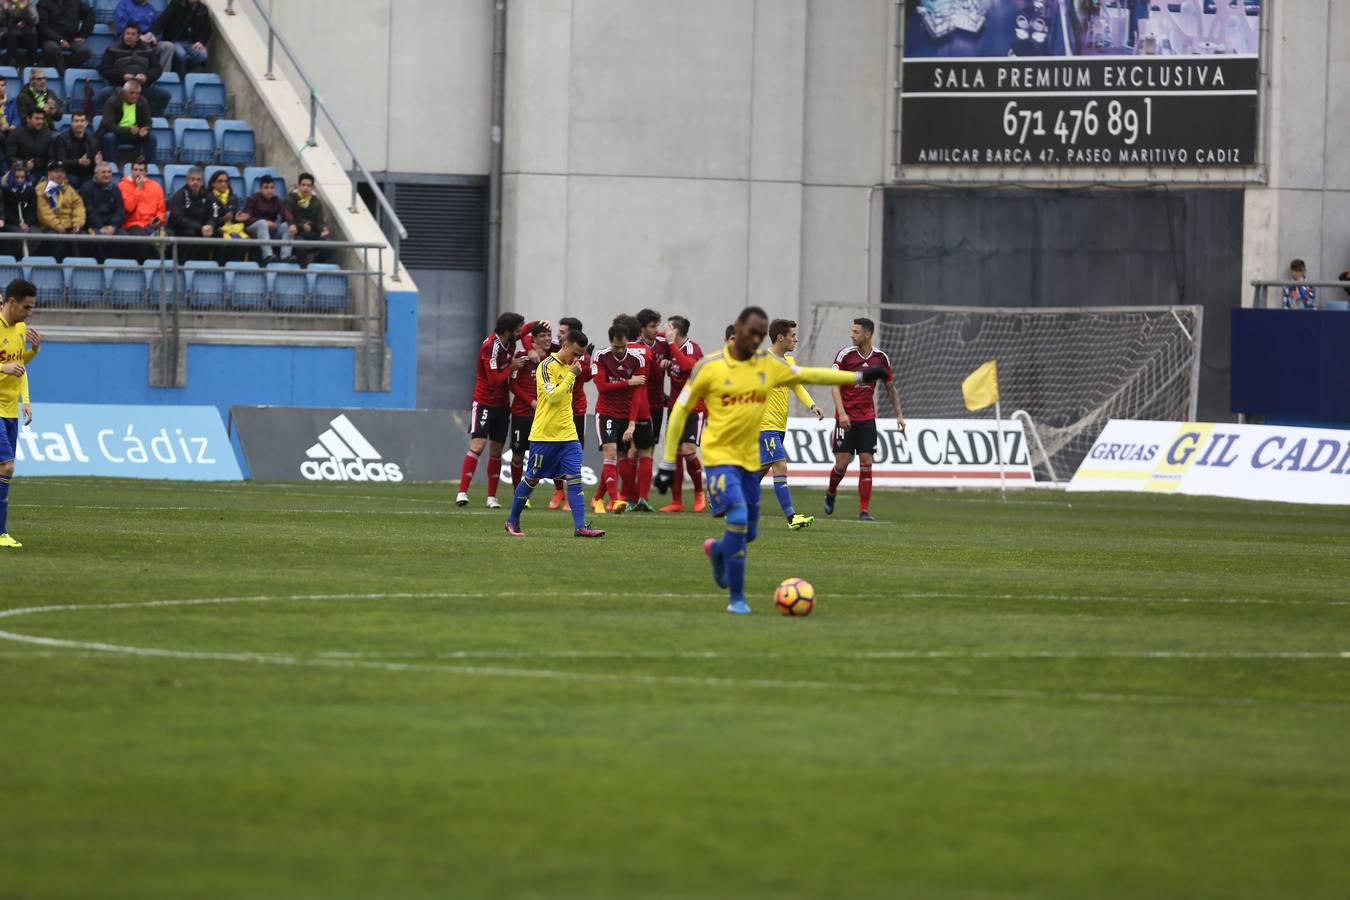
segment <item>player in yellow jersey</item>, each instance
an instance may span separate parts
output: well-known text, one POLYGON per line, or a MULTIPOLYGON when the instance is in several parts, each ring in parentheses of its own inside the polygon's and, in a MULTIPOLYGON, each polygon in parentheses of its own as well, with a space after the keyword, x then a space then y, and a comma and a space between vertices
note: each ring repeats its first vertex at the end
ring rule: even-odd
POLYGON ((546 357, 536 368, 536 404, 529 436, 529 456, 523 477, 516 489, 513 502, 505 527, 506 532, 513 537, 524 537, 519 520, 534 488, 542 480, 563 477, 574 522, 574 536, 587 538, 602 537, 606 532, 588 527, 584 519, 586 507, 581 485, 582 451, 573 414, 573 391, 582 369, 581 358, 585 355, 588 339, 580 329, 569 329, 560 349, 546 357))
MULTIPOLYGON (((789 406, 788 396, 789 388, 779 387, 770 392, 764 410, 764 417, 760 425, 760 480, 772 469, 774 480, 774 492, 792 531, 810 526, 815 517, 796 513, 792 503, 787 476, 787 458, 784 444, 789 406)), ((774 319, 769 326, 770 354, 794 366, 796 361, 788 354, 797 348, 797 322, 786 319, 774 319)), ((791 388, 792 394, 820 420, 824 413, 803 386, 799 384, 791 388)))
POLYGON ((25 424, 31 422, 26 365, 40 348, 41 338, 36 331, 28 329, 26 322, 35 307, 37 290, 34 284, 24 279, 15 279, 6 286, 3 302, 0 306, 0 548, 18 548, 23 545, 10 536, 7 531, 8 497, 14 471, 21 401, 25 424))
POLYGON ((744 308, 737 318, 732 338, 722 351, 705 357, 695 368, 671 412, 663 460, 654 484, 663 495, 671 484, 685 419, 701 400, 706 400, 708 421, 703 434, 702 451, 707 474, 706 490, 712 515, 726 518, 724 537, 704 541, 704 550, 711 560, 715 582, 729 591, 728 612, 747 615, 751 611, 744 594, 746 547, 757 535, 759 504, 759 432, 769 394, 777 388, 806 383, 840 385, 874 382, 886 375, 881 368, 855 372, 797 367, 759 348, 769 327, 768 315, 759 307, 744 308))

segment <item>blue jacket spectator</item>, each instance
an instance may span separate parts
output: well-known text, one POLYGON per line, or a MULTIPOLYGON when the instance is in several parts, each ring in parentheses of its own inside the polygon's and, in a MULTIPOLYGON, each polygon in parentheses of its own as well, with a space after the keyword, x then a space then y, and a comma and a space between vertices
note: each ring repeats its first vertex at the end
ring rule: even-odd
POLYGON ((146 0, 120 0, 115 9, 113 19, 113 33, 118 36, 123 33, 127 24, 134 22, 138 27, 142 36, 153 34, 152 26, 159 14, 157 9, 146 0))
POLYGON ((1282 293, 1282 305, 1284 309, 1316 309, 1317 288, 1298 283, 1307 280, 1306 263, 1301 259, 1293 259, 1290 265, 1290 273, 1293 283, 1284 286, 1282 293))

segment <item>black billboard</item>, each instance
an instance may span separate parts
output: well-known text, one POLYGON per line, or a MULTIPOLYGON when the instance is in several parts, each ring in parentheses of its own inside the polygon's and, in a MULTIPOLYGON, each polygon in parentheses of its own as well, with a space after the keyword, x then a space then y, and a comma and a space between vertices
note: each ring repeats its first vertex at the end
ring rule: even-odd
POLYGON ((903 165, 1094 166, 1254 166, 1257 136, 1260 0, 906 0, 900 144, 903 165))

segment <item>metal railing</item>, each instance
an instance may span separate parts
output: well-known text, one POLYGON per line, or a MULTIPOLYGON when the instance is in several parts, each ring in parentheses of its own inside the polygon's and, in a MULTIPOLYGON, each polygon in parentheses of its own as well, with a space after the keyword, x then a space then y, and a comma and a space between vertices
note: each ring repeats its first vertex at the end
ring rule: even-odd
MULTIPOLYGON (((267 27, 267 65, 264 78, 275 81, 275 46, 280 46, 298 76, 309 92, 309 131, 305 147, 318 146, 317 134, 318 116, 320 110, 353 163, 348 171, 352 186, 350 210, 354 213, 359 207, 358 174, 370 188, 380 208, 393 227, 392 245, 394 258, 394 281, 400 280, 398 272, 401 259, 401 240, 407 238, 407 231, 388 199, 364 164, 360 161, 352 142, 327 106, 314 83, 268 13, 257 0, 251 0, 253 8, 267 27)), ((235 0, 227 0, 226 15, 236 15, 235 0)))
POLYGON ((1345 309, 1343 303, 1350 299, 1350 293, 1342 293, 1342 290, 1350 292, 1350 280, 1311 281, 1307 280, 1297 282, 1290 279, 1281 280, 1257 280, 1250 282, 1253 289, 1252 307, 1260 309, 1271 308, 1271 288, 1282 289, 1287 286, 1313 287, 1318 289, 1319 295, 1317 299, 1319 309, 1325 309, 1329 303, 1335 303, 1334 309, 1345 309))
POLYGON ((347 258, 336 268, 229 267, 225 264, 270 243, 275 254, 281 241, 50 233, 34 229, 27 233, 0 233, 0 285, 21 276, 35 283, 39 311, 60 314, 66 325, 116 336, 119 332, 152 333, 152 385, 175 385, 181 383, 184 321, 196 331, 281 328, 298 336, 318 332, 359 334, 363 370, 357 381, 377 390, 386 381, 384 340, 387 327, 387 308, 382 284, 385 244, 335 241, 291 241, 291 249, 303 255, 316 252, 347 258), (230 283, 241 276, 263 275, 263 291, 234 292, 230 283), (210 290, 189 286, 199 277, 214 283, 210 290), (89 272, 101 272, 101 279, 80 278, 89 272), (54 260, 52 250, 59 250, 66 261, 54 260), (320 278, 327 279, 325 292, 317 290, 320 278), (218 262, 217 266, 193 266, 194 262, 218 262), (341 294, 330 291, 340 283, 341 294), (291 289, 281 290, 279 279, 291 289))

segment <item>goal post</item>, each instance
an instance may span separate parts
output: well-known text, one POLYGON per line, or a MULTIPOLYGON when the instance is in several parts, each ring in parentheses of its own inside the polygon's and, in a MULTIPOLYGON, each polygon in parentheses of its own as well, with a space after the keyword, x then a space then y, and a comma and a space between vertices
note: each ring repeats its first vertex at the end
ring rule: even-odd
POLYGON ((911 418, 992 418, 992 409, 973 413, 966 410, 960 385, 982 363, 997 358, 1002 409, 1025 425, 1038 481, 1067 481, 1110 419, 1195 420, 1197 402, 1203 315, 1200 306, 1077 307, 1065 308, 817 304, 813 309, 797 358, 807 365, 829 366, 838 350, 848 345, 853 319, 866 316, 877 324, 872 342, 890 356, 905 415, 911 418))

